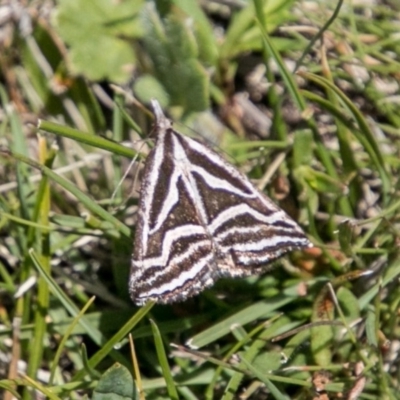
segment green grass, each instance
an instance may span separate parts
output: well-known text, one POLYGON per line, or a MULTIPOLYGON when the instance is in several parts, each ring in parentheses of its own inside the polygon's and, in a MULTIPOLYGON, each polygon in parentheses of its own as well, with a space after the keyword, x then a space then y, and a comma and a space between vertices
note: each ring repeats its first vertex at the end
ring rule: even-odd
POLYGON ((106 399, 300 399, 323 398, 398 399, 400 373, 398 364, 400 277, 399 245, 400 107, 397 100, 400 45, 397 36, 400 10, 396 2, 372 6, 284 1, 238 1, 234 7, 208 1, 202 9, 195 0, 153 1, 97 2, 85 0, 58 1, 51 20, 43 9, 25 8, 32 21, 32 34, 24 35, 12 18, 0 27, 6 38, 0 61, 0 386, 5 398, 33 399, 36 391, 51 399, 106 399), (224 279, 192 300, 172 305, 135 307, 127 294, 141 167, 150 146, 151 114, 148 108, 150 98, 157 98, 183 134, 205 137, 304 227, 315 248, 280 259, 277 266, 263 275, 237 280, 224 279), (246 92, 249 103, 258 107, 262 114, 244 114, 236 94, 246 92), (271 125, 269 136, 257 133, 258 120, 271 125), (255 74, 256 68, 265 68, 265 73, 255 74))

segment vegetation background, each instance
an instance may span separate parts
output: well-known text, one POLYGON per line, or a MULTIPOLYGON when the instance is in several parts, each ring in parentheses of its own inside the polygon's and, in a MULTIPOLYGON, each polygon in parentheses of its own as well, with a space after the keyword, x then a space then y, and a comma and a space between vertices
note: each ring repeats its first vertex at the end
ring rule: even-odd
POLYGON ((398 399, 400 391, 399 254, 400 20, 399 1, 180 0, 80 0, 30 1, 2 0, 0 10, 0 384, 3 399, 19 398, 170 399, 398 399), (152 141, 143 141, 151 130, 151 115, 147 109, 150 98, 157 98, 182 132, 192 135, 196 132, 213 144, 303 226, 316 248, 283 259, 280 267, 260 277, 221 281, 215 287, 180 305, 135 307, 130 300, 127 289, 138 193, 137 177, 152 141))

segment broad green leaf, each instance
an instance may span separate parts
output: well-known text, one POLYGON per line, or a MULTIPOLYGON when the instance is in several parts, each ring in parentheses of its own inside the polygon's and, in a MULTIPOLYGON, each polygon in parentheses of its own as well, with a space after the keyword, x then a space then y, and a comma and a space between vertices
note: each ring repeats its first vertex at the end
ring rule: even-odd
POLYGON ((353 322, 355 320, 360 317, 360 312, 358 300, 350 290, 342 286, 337 291, 337 296, 339 303, 344 315, 345 315, 349 322, 353 322))
POLYGON ((205 346, 213 342, 226 335, 231 333, 231 329, 232 325, 245 325, 260 318, 264 318, 272 312, 281 307, 295 300, 295 297, 290 297, 284 298, 281 296, 277 296, 269 299, 265 302, 259 302, 251 305, 240 310, 217 323, 202 332, 199 333, 187 341, 187 345, 192 348, 197 349, 205 346))
POLYGON ((342 183, 336 179, 325 173, 315 170, 308 166, 303 165, 297 168, 295 172, 298 178, 304 179, 310 187, 319 193, 330 194, 335 196, 346 195, 347 187, 342 183))
POLYGON ((154 98, 158 101, 163 108, 169 104, 170 99, 168 94, 163 86, 154 76, 149 74, 145 74, 136 79, 134 85, 134 91, 137 97, 144 103, 150 103, 150 100, 154 98))
POLYGON ((199 2, 195 0, 173 0, 173 3, 184 11, 193 21, 193 28, 199 49, 199 58, 206 63, 213 65, 217 62, 218 53, 217 42, 215 39, 215 34, 209 20, 206 16, 199 4, 199 2))
POLYGON ((264 352, 257 356, 253 362, 253 365, 258 369, 262 371, 267 373, 271 371, 278 370, 281 366, 281 356, 279 352, 273 351, 269 351, 271 352, 264 352))
POLYGON ((170 98, 170 105, 183 106, 186 112, 197 111, 202 111, 208 108, 209 79, 205 70, 198 60, 199 52, 197 43, 194 34, 189 25, 186 17, 182 18, 180 15, 170 14, 162 20, 154 9, 149 8, 144 16, 143 24, 147 30, 144 39, 144 43, 153 64, 154 73, 156 77, 164 87, 170 98))
MULTIPOLYGON (((337 293, 337 298, 339 302, 341 311, 346 318, 347 323, 350 325, 360 317, 360 310, 358 300, 350 290, 342 286, 338 288, 337 293)), ((345 360, 351 357, 352 350, 354 347, 354 342, 351 337, 351 329, 352 328, 348 327, 349 331, 343 337, 343 327, 339 327, 335 328, 336 334, 340 338, 341 346, 337 348, 335 356, 345 360)), ((366 331, 368 340, 370 338, 369 333, 370 333, 368 324, 368 320, 367 318, 366 331)))
POLYGON ((136 57, 132 46, 129 41, 142 36, 142 27, 140 22, 139 13, 143 5, 143 0, 128 0, 117 2, 106 0, 60 0, 55 20, 55 25, 60 35, 69 46, 69 56, 71 64, 71 70, 76 74, 82 74, 93 80, 107 79, 118 82, 124 82, 130 77, 136 57))
POLYGON ((346 220, 344 221, 338 225, 339 231, 338 237, 341 250, 348 256, 351 256, 353 253, 352 248, 352 244, 354 240, 354 234, 355 228, 354 223, 350 220, 346 220))
MULTIPOLYGON (((289 368, 290 366, 301 365, 305 365, 309 362, 310 350, 310 329, 300 330, 300 331, 288 340, 288 341, 281 352, 282 362, 282 368, 289 368)), ((290 375, 292 378, 299 379, 308 380, 310 377, 310 371, 304 370, 298 369, 300 370, 293 370, 290 375)))
MULTIPOLYGON (((318 366, 325 367, 331 363, 332 357, 332 346, 334 335, 334 330, 332 326, 328 325, 317 325, 311 328, 311 348, 314 359, 318 366)), ((325 285, 315 300, 313 307, 312 322, 317 323, 321 322, 332 321, 334 316, 334 306, 330 296, 330 293, 327 285, 325 285)))
POLYGON ((116 363, 105 372, 100 379, 97 386, 94 390, 92 400, 124 400, 139 399, 139 395, 132 376, 128 369, 120 364, 116 363))
POLYGON ((293 147, 293 156, 294 168, 298 167, 302 165, 311 165, 313 158, 313 136, 311 130, 300 130, 295 133, 293 147))
POLYGON ((367 312, 366 325, 366 333, 367 339, 369 344, 373 346, 378 346, 378 341, 376 329, 376 313, 372 310, 368 310, 367 312))

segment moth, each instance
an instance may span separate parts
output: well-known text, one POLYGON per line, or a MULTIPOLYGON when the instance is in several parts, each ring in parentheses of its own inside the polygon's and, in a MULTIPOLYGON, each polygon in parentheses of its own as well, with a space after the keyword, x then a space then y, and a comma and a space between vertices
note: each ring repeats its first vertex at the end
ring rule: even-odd
POLYGON ((207 146, 174 130, 171 121, 165 117, 158 102, 153 99, 152 104, 155 116, 156 143, 146 160, 141 188, 129 287, 131 297, 137 305, 142 305, 151 300, 160 303, 170 303, 184 300, 199 293, 222 277, 243 277, 264 272, 270 268, 268 264, 290 251, 312 246, 300 227, 282 210, 252 184, 249 179, 207 146))

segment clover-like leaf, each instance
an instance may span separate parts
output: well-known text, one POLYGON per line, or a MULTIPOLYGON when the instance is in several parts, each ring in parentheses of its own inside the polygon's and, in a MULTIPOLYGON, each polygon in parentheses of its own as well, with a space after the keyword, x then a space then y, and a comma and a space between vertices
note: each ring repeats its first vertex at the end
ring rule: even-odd
POLYGON ((129 41, 142 36, 143 31, 139 14, 144 2, 143 0, 128 0, 117 2, 106 0, 60 0, 55 17, 55 25, 60 35, 69 46, 69 58, 71 71, 76 74, 81 74, 92 80, 108 79, 117 82, 124 82, 130 77, 136 59, 133 47, 129 41))
POLYGON ((135 400, 139 398, 138 392, 132 376, 128 369, 120 364, 116 363, 105 372, 100 379, 97 386, 94 390, 92 400, 135 400))

